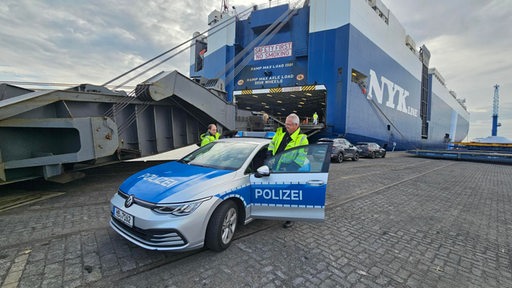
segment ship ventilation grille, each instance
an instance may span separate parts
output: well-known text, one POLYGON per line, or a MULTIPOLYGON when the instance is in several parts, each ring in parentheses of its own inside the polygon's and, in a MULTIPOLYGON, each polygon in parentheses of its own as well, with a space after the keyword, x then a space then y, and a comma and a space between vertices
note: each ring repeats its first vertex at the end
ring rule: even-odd
POLYGON ((212 88, 216 87, 216 86, 218 82, 218 80, 216 79, 209 79, 205 84, 204 86, 207 88, 212 88))
POLYGON ((367 0, 368 4, 377 14, 386 24, 389 24, 389 15, 390 13, 388 8, 379 0, 367 0))
POLYGON ((429 68, 428 73, 434 75, 435 78, 444 86, 446 86, 446 83, 444 78, 436 68, 429 68))
POLYGON ((405 39, 405 43, 408 48, 415 53, 416 53, 416 44, 415 42, 410 35, 407 35, 405 39))
POLYGON ((197 77, 199 78, 193 78, 194 81, 206 88, 212 90, 212 89, 217 91, 224 92, 225 92, 225 87, 224 82, 222 79, 216 78, 210 79, 202 77, 197 77))

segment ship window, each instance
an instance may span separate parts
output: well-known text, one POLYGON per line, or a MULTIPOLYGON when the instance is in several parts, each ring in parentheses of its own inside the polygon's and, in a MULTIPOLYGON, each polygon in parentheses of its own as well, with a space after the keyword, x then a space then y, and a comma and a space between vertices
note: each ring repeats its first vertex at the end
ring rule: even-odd
POLYGON ((367 77, 367 76, 360 72, 354 69, 352 69, 352 82, 357 83, 361 82, 362 81, 366 81, 367 77))
POLYGON ((360 88, 363 94, 366 94, 366 90, 367 80, 368 77, 364 74, 354 69, 352 69, 351 77, 351 81, 357 84, 360 88))
POLYGON ((203 68, 204 57, 206 52, 207 52, 207 43, 202 41, 196 40, 195 51, 195 72, 201 71, 203 68))

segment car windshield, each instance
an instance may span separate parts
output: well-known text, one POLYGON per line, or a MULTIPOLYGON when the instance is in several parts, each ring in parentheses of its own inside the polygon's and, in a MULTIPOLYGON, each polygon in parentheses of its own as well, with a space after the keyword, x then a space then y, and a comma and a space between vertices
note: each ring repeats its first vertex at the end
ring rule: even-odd
POLYGON ((215 141, 194 151, 180 160, 180 162, 192 165, 207 167, 225 170, 236 170, 240 168, 257 146, 258 144, 215 141))

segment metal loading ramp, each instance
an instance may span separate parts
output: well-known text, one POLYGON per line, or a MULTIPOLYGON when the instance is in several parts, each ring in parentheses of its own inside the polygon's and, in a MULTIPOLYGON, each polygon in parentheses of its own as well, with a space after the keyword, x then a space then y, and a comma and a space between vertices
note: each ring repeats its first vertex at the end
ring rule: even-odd
POLYGON ((231 130, 235 129, 235 106, 225 101, 219 88, 220 82, 210 89, 176 71, 160 73, 137 86, 135 90, 130 93, 109 90, 105 87, 85 84, 66 90, 34 91, 6 84, 0 84, 0 185, 13 182, 42 177, 48 180, 63 181, 70 172, 78 169, 95 166, 114 161, 156 154, 196 143, 208 124, 217 123, 220 129, 231 130))

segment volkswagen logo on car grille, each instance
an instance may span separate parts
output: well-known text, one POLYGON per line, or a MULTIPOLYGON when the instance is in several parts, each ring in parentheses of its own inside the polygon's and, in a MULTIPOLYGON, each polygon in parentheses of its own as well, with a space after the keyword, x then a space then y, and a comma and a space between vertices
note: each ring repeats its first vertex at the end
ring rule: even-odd
POLYGON ((133 205, 134 201, 134 197, 135 196, 131 195, 126 199, 124 206, 127 208, 128 208, 133 205))

